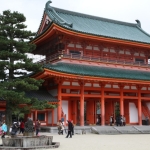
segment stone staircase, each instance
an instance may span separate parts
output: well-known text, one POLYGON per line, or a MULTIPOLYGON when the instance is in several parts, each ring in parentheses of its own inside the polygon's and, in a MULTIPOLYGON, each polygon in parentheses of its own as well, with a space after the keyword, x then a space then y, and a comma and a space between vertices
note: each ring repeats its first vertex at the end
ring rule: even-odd
POLYGON ((91 128, 92 133, 101 134, 150 134, 150 126, 98 126, 100 127, 96 126, 91 128))
MULTIPOLYGON (((74 131, 75 134, 85 134, 89 133, 98 134, 108 134, 106 135, 111 134, 109 135, 118 134, 150 134, 150 126, 142 125, 144 126, 140 126, 136 125, 138 126, 82 126, 84 127, 79 126, 75 126, 74 131)), ((58 131, 57 127, 47 127, 43 126, 42 128, 41 126, 41 132, 58 133, 58 131)), ((68 130, 67 131, 67 126, 66 129, 66 134, 68 130)), ((65 135, 65 130, 64 133, 65 135)))

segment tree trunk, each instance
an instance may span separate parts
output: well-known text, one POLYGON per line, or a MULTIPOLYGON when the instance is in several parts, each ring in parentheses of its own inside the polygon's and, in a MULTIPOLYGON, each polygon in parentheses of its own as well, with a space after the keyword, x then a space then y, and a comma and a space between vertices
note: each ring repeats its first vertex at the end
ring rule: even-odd
POLYGON ((12 127, 12 111, 9 100, 7 101, 6 102, 6 118, 5 118, 6 120, 6 124, 8 128, 8 133, 11 125, 12 127))

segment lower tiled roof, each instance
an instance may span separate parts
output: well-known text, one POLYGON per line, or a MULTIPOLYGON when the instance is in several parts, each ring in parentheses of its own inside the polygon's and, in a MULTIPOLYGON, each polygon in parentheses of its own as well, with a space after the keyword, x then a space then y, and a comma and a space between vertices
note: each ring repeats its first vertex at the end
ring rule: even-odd
POLYGON ((45 100, 49 102, 58 102, 58 99, 52 96, 46 89, 42 89, 41 91, 41 89, 37 91, 30 91, 26 93, 26 96, 30 98, 37 98, 39 100, 45 100))
POLYGON ((5 101, 3 97, 0 97, 0 101, 5 101))
POLYGON ((134 70, 125 69, 113 68, 98 66, 91 66, 80 64, 76 64, 66 63, 58 62, 60 63, 52 64, 45 64, 44 67, 45 68, 47 69, 56 71, 65 73, 78 75, 89 76, 97 77, 114 78, 124 79, 139 80, 146 80, 150 81, 150 72, 146 71, 134 70))

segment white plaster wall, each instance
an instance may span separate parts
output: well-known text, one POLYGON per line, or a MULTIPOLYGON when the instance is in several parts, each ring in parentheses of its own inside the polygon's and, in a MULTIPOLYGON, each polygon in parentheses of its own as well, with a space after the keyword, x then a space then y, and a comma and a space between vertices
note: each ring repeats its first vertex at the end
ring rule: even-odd
POLYGON ((74 47, 74 44, 70 44, 72 43, 68 44, 68 47, 74 47))
POLYGON ((57 89, 54 89, 52 90, 47 91, 53 96, 57 96, 57 89))
POLYGON ((63 111, 66 116, 66 120, 68 120, 68 101, 63 100, 62 103, 62 107, 63 111))
POLYGON ((85 86, 91 86, 91 83, 86 83, 85 86))
POLYGON ((51 124, 52 122, 52 112, 50 110, 48 113, 48 123, 51 124))
POLYGON ((54 111, 54 124, 57 124, 57 108, 55 108, 54 111))
POLYGON ((142 87, 141 91, 142 90, 147 90, 147 88, 146 87, 142 87))
POLYGON ((129 89, 130 87, 129 86, 125 86, 124 89, 129 89))
POLYGON ((131 86, 131 89, 136 90, 137 89, 136 86, 131 86))
POLYGON ((75 86, 79 86, 79 83, 77 82, 72 82, 72 85, 75 86))
POLYGON ((138 123, 138 111, 134 103, 129 103, 129 111, 130 123, 138 123))
POLYGON ((119 88, 118 85, 113 85, 113 88, 119 88))
POLYGON ((70 85, 70 82, 65 81, 64 83, 63 81, 63 85, 70 85))
POLYGON ((106 88, 111 88, 111 85, 110 84, 106 84, 105 87, 106 88))
POLYGON ((100 85, 96 83, 95 84, 94 82, 93 87, 100 87, 100 85))

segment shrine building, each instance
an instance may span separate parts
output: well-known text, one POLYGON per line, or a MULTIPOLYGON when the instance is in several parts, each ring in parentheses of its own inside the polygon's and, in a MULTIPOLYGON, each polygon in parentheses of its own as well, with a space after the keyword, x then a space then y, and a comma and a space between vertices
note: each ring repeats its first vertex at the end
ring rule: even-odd
MULTIPOLYGON (((31 43, 36 44, 36 48, 33 52, 33 54, 43 55, 45 58, 36 63, 42 63, 44 69, 43 71, 33 75, 30 77, 37 79, 44 79, 43 87, 43 91, 48 93, 53 99, 50 103, 57 103, 59 107, 51 111, 43 110, 44 115, 43 124, 47 126, 56 125, 57 121, 61 119, 68 120, 73 120, 74 124, 82 126, 87 125, 85 124, 93 125, 97 123, 97 118, 101 116, 101 125, 103 126, 109 124, 109 119, 112 114, 115 118, 118 113, 126 117, 126 123, 132 125, 142 125, 142 121, 146 117, 150 117, 150 64, 147 62, 150 57, 150 35, 142 29, 140 21, 138 20, 134 23, 130 23, 113 20, 70 11, 52 7, 51 4, 51 0, 46 3, 42 19, 36 36, 31 43)), ((31 116, 32 117, 36 118, 41 111, 32 111, 31 116)))

